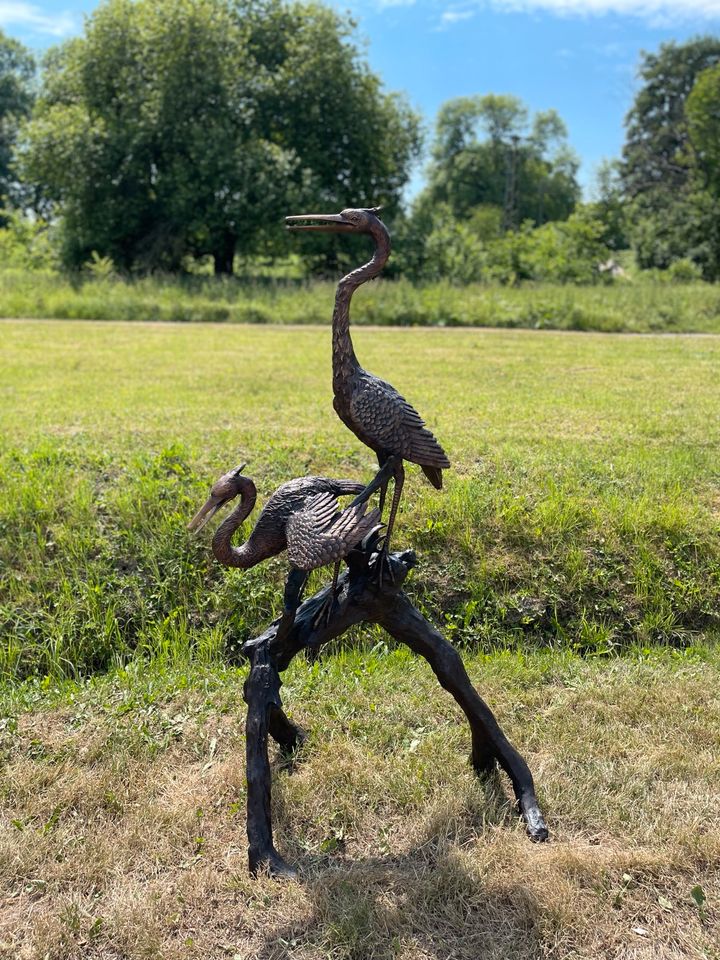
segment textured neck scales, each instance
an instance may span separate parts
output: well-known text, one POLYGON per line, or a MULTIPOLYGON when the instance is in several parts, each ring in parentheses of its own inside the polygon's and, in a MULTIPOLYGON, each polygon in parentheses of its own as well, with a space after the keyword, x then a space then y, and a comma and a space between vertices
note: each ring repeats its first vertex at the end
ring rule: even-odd
POLYGON ((389 235, 382 224, 381 229, 375 228, 371 234, 375 243, 375 250, 370 261, 343 277, 338 284, 332 321, 333 327, 332 352, 333 360, 333 388, 335 394, 342 393, 348 388, 353 374, 359 367, 354 351, 349 329, 350 321, 350 301, 355 290, 364 283, 376 277, 381 272, 387 261, 390 253, 390 242, 389 235))
POLYGON ((237 548, 231 544, 232 538, 238 528, 253 510, 256 502, 257 492, 254 483, 245 477, 240 490, 240 503, 228 516, 220 526, 216 532, 212 542, 213 555, 222 565, 247 569, 259 562, 264 558, 258 555, 251 542, 247 541, 237 548))

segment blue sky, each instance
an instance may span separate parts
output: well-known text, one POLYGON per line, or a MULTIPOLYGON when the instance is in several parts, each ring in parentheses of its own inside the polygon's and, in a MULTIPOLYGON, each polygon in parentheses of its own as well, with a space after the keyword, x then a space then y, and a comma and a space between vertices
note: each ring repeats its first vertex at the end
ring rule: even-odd
MULTIPOLYGON (((440 104, 451 97, 488 92, 513 93, 534 109, 556 108, 568 126, 570 143, 582 159, 581 180, 587 187, 601 158, 618 156, 623 140, 623 120, 636 87, 635 73, 641 49, 656 50, 660 43, 671 39, 683 40, 699 33, 720 33, 720 0, 452 0, 352 0, 334 5, 351 11, 358 21, 371 65, 382 75, 388 88, 405 91, 430 124, 440 104)), ((97 5, 89 0, 39 0, 35 2, 0 0, 0 27, 33 48, 42 49, 82 30, 83 15, 97 5)), ((413 179, 414 190, 422 182, 419 171, 413 179)))

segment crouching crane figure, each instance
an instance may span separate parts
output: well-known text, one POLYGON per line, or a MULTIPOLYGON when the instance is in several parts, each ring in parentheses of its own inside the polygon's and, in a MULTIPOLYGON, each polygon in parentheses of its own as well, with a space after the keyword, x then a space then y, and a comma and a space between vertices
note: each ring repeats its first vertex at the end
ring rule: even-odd
POLYGON ((257 493, 254 482, 242 473, 245 465, 227 472, 212 486, 209 498, 187 525, 190 530, 196 532, 203 528, 219 509, 240 495, 240 502, 217 529, 212 542, 213 555, 224 566, 248 569, 287 550, 291 568, 285 587, 284 610, 278 629, 278 637, 283 638, 291 630, 309 571, 334 562, 336 574, 324 613, 330 614, 335 597, 339 564, 357 544, 380 529, 380 513, 376 508, 366 513, 366 504, 362 498, 363 484, 349 480, 338 480, 313 476, 295 479, 282 484, 267 501, 249 538, 241 546, 232 546, 232 539, 237 529, 251 513, 256 503, 257 493), (362 500, 340 511, 336 497, 360 494, 362 500))
POLYGON ((339 214, 286 216, 287 228, 294 231, 319 231, 370 235, 376 247, 370 261, 342 278, 338 284, 332 322, 333 407, 341 420, 358 438, 375 452, 381 469, 363 494, 369 496, 373 490, 380 488, 380 512, 383 508, 390 474, 394 477, 393 497, 381 556, 386 560, 404 482, 404 460, 420 465, 435 489, 442 489, 442 470, 451 466, 443 449, 417 412, 392 385, 363 369, 356 358, 350 334, 350 301, 355 290, 381 272, 390 255, 390 239, 386 227, 377 216, 379 208, 366 209, 345 209, 339 214))

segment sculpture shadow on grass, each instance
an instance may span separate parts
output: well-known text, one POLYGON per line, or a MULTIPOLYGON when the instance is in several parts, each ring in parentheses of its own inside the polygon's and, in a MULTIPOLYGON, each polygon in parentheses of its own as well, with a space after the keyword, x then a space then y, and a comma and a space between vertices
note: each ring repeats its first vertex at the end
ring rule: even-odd
MULTIPOLYGON (((300 859, 300 880, 310 908, 302 917, 280 925, 265 934, 263 943, 254 957, 258 960, 276 960, 297 955, 323 955, 353 959, 395 960, 398 956, 438 960, 534 960, 541 954, 542 910, 530 888, 509 878, 494 878, 468 855, 467 836, 476 836, 475 844, 484 843, 479 816, 469 812, 459 820, 453 816, 451 825, 438 814, 424 839, 403 854, 353 859, 340 855, 300 859)), ((481 818, 485 825, 505 825, 513 815, 494 773, 486 779, 488 806, 481 818)))

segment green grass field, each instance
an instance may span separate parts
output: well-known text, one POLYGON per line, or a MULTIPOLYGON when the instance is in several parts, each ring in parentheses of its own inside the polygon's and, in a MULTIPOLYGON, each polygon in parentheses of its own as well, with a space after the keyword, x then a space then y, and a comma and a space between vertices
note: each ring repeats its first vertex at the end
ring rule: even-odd
POLYGON ((411 467, 395 545, 416 547, 421 562, 407 585, 415 600, 461 649, 473 679, 533 768, 554 841, 530 845, 513 812, 504 779, 475 780, 467 763, 469 736, 456 707, 425 666, 371 629, 359 631, 314 665, 297 660, 284 678, 285 708, 312 734, 292 775, 275 766, 274 811, 279 849, 302 868, 301 882, 282 885, 246 877, 242 666, 234 666, 240 645, 278 611, 285 568, 282 560, 246 573, 217 569, 205 538, 190 539, 184 526, 219 473, 246 458, 263 498, 287 477, 311 472, 370 477, 375 461, 332 413, 328 328, 8 321, 0 325, 0 762, 0 958, 324 960, 596 960, 718 960, 720 883, 719 766, 720 453, 720 338, 367 328, 356 331, 357 354, 368 368, 391 379, 423 413, 454 461, 443 493, 434 492, 411 467))
MULTIPOLYGON (((0 472, 2 591, 0 669, 6 675, 74 675, 122 663, 137 652, 176 656, 230 653, 277 611, 285 563, 226 575, 209 563, 207 542, 189 538, 184 526, 219 473, 246 459, 262 497, 285 479, 310 472, 370 477, 375 459, 340 423, 331 408, 329 330, 304 328, 4 322, 0 328, 3 344, 0 472)), ((388 376, 423 411, 455 464, 440 495, 411 470, 395 544, 416 546, 422 560, 412 590, 455 640, 489 649, 527 643, 603 653, 634 644, 690 644, 697 633, 718 628, 720 549, 718 504, 720 339, 625 337, 421 330, 358 330, 356 348, 369 369, 388 376)))
MULTIPOLYGON (((619 332, 693 332, 720 333, 720 286, 703 283, 677 284, 639 276, 635 279, 595 286, 532 284, 510 287, 475 284, 459 287, 444 283, 416 286, 408 282, 378 281, 359 290, 353 301, 353 323, 387 326, 465 326, 619 332)), ((0 317, 146 321, 325 324, 330 321, 336 283, 277 277, 224 279, 202 276, 179 278, 152 277, 129 280, 113 277, 68 277, 52 272, 0 269, 0 317)))

